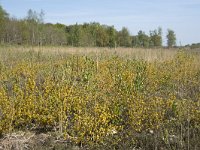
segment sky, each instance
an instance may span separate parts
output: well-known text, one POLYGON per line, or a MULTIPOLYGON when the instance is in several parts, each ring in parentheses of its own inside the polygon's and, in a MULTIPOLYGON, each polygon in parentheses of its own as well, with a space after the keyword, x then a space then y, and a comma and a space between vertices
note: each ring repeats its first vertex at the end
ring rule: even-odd
POLYGON ((11 17, 22 18, 26 16, 28 10, 31 9, 40 12, 42 9, 45 13, 44 21, 52 23, 62 23, 68 25, 77 23, 79 24, 87 22, 98 22, 102 24, 113 25, 118 31, 123 27, 127 27, 132 35, 136 35, 139 30, 145 31, 145 33, 149 34, 149 31, 156 29, 160 26, 163 30, 163 42, 166 43, 166 38, 167 29, 171 29, 175 31, 177 39, 177 45, 183 45, 200 42, 200 0, 0 0, 0 5, 9 13, 11 17))

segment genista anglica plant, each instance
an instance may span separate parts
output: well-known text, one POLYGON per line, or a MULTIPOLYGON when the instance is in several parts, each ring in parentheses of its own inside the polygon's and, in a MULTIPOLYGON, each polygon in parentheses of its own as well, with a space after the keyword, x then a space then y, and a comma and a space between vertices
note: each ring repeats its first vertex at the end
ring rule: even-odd
POLYGON ((65 140, 69 140, 75 144, 91 148, 110 149, 130 149, 136 147, 147 149, 153 149, 161 147, 165 148, 184 149, 189 146, 190 149, 199 148, 199 135, 200 111, 199 107, 200 101, 200 72, 199 65, 196 63, 197 57, 188 54, 183 52, 178 52, 174 58, 160 62, 149 61, 132 59, 115 55, 109 56, 105 54, 93 55, 45 55, 33 51, 16 53, 13 49, 9 51, 5 50, 4 57, 0 63, 0 133, 4 134, 13 132, 17 130, 37 130, 58 132, 65 140))

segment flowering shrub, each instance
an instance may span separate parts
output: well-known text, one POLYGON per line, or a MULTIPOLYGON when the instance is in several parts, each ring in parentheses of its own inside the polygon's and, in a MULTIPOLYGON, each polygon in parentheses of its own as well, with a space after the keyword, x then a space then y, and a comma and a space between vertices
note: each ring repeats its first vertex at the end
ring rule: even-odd
MULTIPOLYGON (((200 67, 195 62, 193 57, 184 53, 178 53, 174 59, 161 62, 147 62, 143 60, 126 59, 116 56, 111 57, 103 56, 97 59, 92 56, 70 56, 50 58, 45 57, 41 62, 41 55, 38 59, 36 55, 28 56, 23 60, 11 60, 17 63, 7 63, 2 61, 0 64, 0 134, 11 132, 14 130, 37 129, 41 128, 44 130, 57 130, 66 137, 77 143, 86 144, 104 143, 107 137, 119 135, 123 133, 135 135, 139 133, 152 131, 160 133, 162 138, 166 139, 169 134, 178 134, 178 126, 186 127, 186 123, 190 123, 189 128, 199 129, 200 117, 200 67)), ((137 137, 133 137, 133 143, 137 145, 137 137)), ((118 136, 118 143, 123 140, 123 136, 118 136)))

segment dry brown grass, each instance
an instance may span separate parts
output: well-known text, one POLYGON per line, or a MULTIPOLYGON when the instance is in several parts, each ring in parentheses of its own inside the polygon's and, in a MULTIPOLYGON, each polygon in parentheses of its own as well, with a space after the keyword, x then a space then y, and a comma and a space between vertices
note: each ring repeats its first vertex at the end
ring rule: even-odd
POLYGON ((1 53, 2 49, 7 49, 6 52, 10 51, 14 51, 17 53, 19 52, 34 51, 42 53, 60 55, 66 54, 77 55, 77 54, 82 55, 102 55, 113 56, 113 54, 116 55, 123 57, 137 59, 142 59, 148 61, 161 61, 171 59, 174 57, 179 50, 177 49, 165 49, 161 48, 153 49, 133 48, 122 48, 120 47, 115 49, 113 48, 106 48, 86 47, 56 47, 50 46, 41 47, 35 46, 36 47, 24 46, 4 46, 0 47, 0 57, 1 57, 5 56, 1 53))

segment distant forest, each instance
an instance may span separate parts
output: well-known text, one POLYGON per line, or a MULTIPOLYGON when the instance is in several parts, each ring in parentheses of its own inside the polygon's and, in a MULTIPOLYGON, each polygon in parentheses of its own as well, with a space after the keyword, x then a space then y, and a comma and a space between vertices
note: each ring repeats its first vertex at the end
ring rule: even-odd
MULTIPOLYGON (((163 46, 162 33, 162 27, 151 31, 147 35, 144 31, 140 30, 137 35, 131 35, 128 29, 124 26, 119 32, 113 27, 115 26, 102 25, 96 22, 80 24, 68 25, 61 24, 59 23, 55 24, 49 23, 44 23, 44 15, 43 10, 39 13, 30 9, 27 13, 26 17, 22 19, 18 19, 10 17, 8 13, 0 6, 0 42, 3 43, 25 45, 62 45, 80 47, 139 47, 146 48, 161 47, 163 46)), ((174 30, 168 29, 166 37, 167 39, 167 46, 172 47, 176 46, 176 36, 174 30)))

